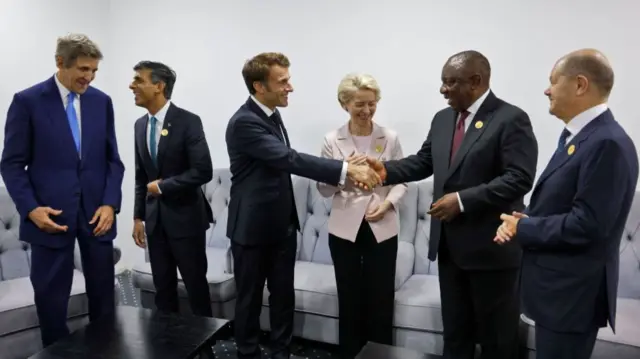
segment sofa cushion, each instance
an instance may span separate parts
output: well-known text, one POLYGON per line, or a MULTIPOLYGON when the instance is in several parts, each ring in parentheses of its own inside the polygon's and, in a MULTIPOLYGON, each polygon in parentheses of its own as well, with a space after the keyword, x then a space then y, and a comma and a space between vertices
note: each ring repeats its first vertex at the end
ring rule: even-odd
MULTIPOLYGON (((35 306, 33 288, 29 277, 23 277, 4 281, 0 281, 0 336, 38 327, 39 323, 35 306)), ((85 282, 84 277, 81 272, 74 270, 71 292, 68 308, 68 318, 84 315, 88 314, 88 302, 85 292, 85 282)))
POLYGON ((441 310, 440 294, 438 277, 433 275, 412 275, 396 293, 395 298, 394 326, 400 328, 419 330, 442 333, 443 329, 441 310))
MULTIPOLYGON (((210 289, 211 302, 226 302, 235 298, 235 282, 232 274, 225 273, 227 263, 227 256, 228 254, 226 249, 211 247, 206 247, 206 254, 208 262, 207 277, 210 289)), ((133 269, 133 279, 136 287, 149 292, 155 292, 155 288, 153 282, 150 262, 136 264, 133 269)), ((178 276, 179 280, 178 287, 178 292, 179 296, 186 298, 187 294, 186 290, 182 281, 180 272, 178 270, 178 276)))
MULTIPOLYGON (((338 300, 334 269, 333 265, 303 261, 297 261, 295 265, 294 279, 295 297, 295 311, 337 318, 338 316, 338 300)), ((266 285, 263 297, 263 305, 268 306, 269 292, 266 285)))

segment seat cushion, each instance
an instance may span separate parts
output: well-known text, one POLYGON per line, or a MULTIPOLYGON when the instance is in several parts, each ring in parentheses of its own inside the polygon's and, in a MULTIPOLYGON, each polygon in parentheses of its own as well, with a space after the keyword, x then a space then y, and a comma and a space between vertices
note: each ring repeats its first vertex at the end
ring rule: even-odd
MULTIPOLYGON (((295 297, 295 311, 337 318, 338 316, 338 300, 334 269, 333 265, 303 261, 297 261, 295 265, 294 279, 295 297)), ((263 304, 268 307, 269 292, 266 286, 265 287, 263 298, 263 304)))
POLYGON ((443 332, 439 284, 438 277, 434 275, 421 274, 419 275, 412 275, 396 293, 395 298, 394 326, 400 328, 419 330, 441 333, 443 332))
MULTIPOLYGON (((208 263, 207 274, 206 274, 209 285, 211 300, 213 302, 226 302, 235 298, 236 289, 233 274, 229 274, 225 272, 227 265, 227 249, 212 247, 206 247, 206 254, 208 263)), ((134 285, 141 290, 151 292, 155 292, 155 287, 153 283, 151 267, 149 262, 134 264, 133 273, 133 277, 134 285)), ((178 270, 178 295, 187 299, 187 293, 180 273, 178 270)))
MULTIPOLYGON (((39 323, 35 306, 33 288, 29 277, 23 277, 4 281, 0 281, 0 336, 2 336, 29 329, 39 327, 39 323)), ((68 319, 88 314, 88 301, 85 293, 85 282, 83 274, 75 269, 74 273, 68 309, 68 319)))

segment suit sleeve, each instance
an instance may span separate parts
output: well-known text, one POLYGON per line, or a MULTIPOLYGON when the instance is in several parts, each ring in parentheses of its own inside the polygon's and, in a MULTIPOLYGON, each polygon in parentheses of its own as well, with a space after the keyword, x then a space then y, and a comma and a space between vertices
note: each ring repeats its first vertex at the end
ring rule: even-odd
MULTIPOLYGON (((406 194, 407 188, 406 183, 399 183, 401 184, 394 185, 386 196, 385 200, 389 201, 394 207, 394 208, 398 208, 398 204, 402 198, 406 194)), ((392 160, 399 160, 403 158, 403 154, 400 142, 398 137, 396 137, 394 149, 394 153, 392 155, 392 160)))
POLYGON ((107 97, 107 145, 107 160, 107 173, 106 184, 104 192, 103 205, 108 205, 114 208, 115 213, 120 213, 122 198, 122 185, 125 168, 123 163, 119 155, 115 130, 115 122, 113 105, 110 97, 107 97))
POLYGON ((623 150, 619 144, 612 140, 606 140, 595 148, 590 149, 590 153, 580 166, 580 174, 577 180, 577 192, 571 209, 566 213, 540 217, 534 217, 524 218, 519 220, 515 238, 523 247, 545 249, 573 248, 590 245, 594 241, 603 239, 610 235, 619 215, 619 207, 629 192, 629 180, 632 176, 632 171, 623 150))
POLYGON ((418 181, 430 177, 433 173, 433 163, 431 147, 431 129, 421 148, 417 153, 401 159, 388 161, 384 162, 387 175, 384 185, 393 185, 408 182, 418 181))
POLYGON ((0 164, 0 170, 7 190, 15 204, 18 211, 22 219, 25 220, 31 211, 39 206, 32 186, 25 168, 30 164, 32 157, 32 140, 33 132, 31 120, 29 113, 19 94, 15 94, 8 110, 5 126, 5 132, 4 147, 0 164))
POLYGON ((205 135, 200 117, 194 116, 189 122, 187 133, 187 153, 189 166, 188 170, 178 175, 168 178, 162 180, 159 186, 163 195, 175 193, 188 188, 197 188, 209 182, 213 176, 213 170, 212 161, 208 144, 205 135))
POLYGON ((457 192, 466 213, 486 210, 487 207, 505 208, 526 195, 532 188, 535 177, 538 155, 538 145, 528 116, 525 112, 521 112, 514 119, 508 122, 501 136, 501 142, 499 151, 502 174, 489 182, 457 192))
MULTIPOLYGON (((135 138, 134 140, 135 168, 135 175, 134 212, 134 220, 138 219, 144 221, 146 208, 147 186, 149 180, 142 161, 135 138)), ((134 132, 138 130, 136 125, 134 132)), ((144 132, 144 126, 140 126, 144 132)), ((140 136, 134 136, 137 138, 140 136)))
POLYGON ((247 116, 238 118, 233 125, 234 147, 240 152, 273 168, 303 177, 309 178, 319 182, 323 182, 336 185, 340 182, 343 166, 343 161, 318 157, 298 152, 290 148, 275 135, 270 132, 261 124, 247 116))

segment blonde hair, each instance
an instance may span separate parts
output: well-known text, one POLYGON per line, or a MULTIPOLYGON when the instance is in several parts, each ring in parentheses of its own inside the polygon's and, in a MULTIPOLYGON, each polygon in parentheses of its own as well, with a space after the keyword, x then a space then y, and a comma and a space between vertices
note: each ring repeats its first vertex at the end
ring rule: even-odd
POLYGON ((70 34, 58 38, 55 55, 57 57, 61 57, 64 67, 68 68, 74 65, 75 61, 80 57, 88 57, 100 60, 103 60, 103 55, 96 43, 89 39, 89 37, 83 34, 70 34))
POLYGON ((351 101, 358 90, 369 90, 375 93, 376 101, 381 99, 380 92, 380 88, 376 80, 372 76, 367 74, 352 73, 345 76, 341 81, 338 87, 338 93, 337 95, 340 105, 344 107, 347 103, 351 101))

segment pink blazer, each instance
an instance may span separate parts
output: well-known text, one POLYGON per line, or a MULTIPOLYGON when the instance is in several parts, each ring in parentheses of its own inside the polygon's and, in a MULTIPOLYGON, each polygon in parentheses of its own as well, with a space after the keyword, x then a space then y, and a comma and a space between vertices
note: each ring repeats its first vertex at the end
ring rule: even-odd
MULTIPOLYGON (((393 204, 393 208, 388 211, 382 219, 376 222, 370 222, 371 229, 379 243, 398 234, 399 226, 397 212, 397 204, 406 192, 407 188, 406 183, 392 186, 377 187, 372 191, 363 191, 347 179, 345 186, 341 189, 335 186, 317 182, 317 188, 323 197, 333 197, 332 207, 328 227, 328 232, 340 238, 354 242, 358 231, 366 212, 375 209, 383 200, 388 200, 393 204)), ((371 145, 366 155, 383 160, 401 159, 403 156, 401 147, 396 132, 373 123, 373 128, 371 145)), ((321 153, 321 157, 344 160, 355 150, 356 146, 350 133, 347 124, 335 131, 328 133, 324 139, 324 143, 321 153)))

